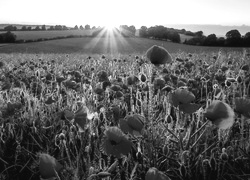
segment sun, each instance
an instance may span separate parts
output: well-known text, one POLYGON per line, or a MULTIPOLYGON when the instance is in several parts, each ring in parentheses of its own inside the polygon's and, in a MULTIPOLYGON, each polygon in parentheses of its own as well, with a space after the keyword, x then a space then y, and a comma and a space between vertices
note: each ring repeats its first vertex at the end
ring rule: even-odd
POLYGON ((105 26, 105 28, 109 31, 113 31, 116 27, 116 25, 111 23, 107 23, 105 26))

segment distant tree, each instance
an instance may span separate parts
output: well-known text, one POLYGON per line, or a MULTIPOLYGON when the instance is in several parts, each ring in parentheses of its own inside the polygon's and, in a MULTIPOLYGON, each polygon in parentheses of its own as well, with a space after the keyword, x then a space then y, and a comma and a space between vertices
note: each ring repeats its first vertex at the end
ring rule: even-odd
POLYGON ((141 28, 139 30, 139 36, 142 37, 147 37, 148 35, 147 31, 147 27, 145 26, 141 26, 141 28))
POLYGON ((16 31, 17 29, 17 27, 12 25, 11 25, 4 27, 4 30, 7 31, 16 31))
POLYGON ((8 32, 1 34, 0 35, 0 43, 14 43, 16 40, 16 35, 13 33, 9 31, 8 32))
POLYGON ((55 30, 54 26, 50 26, 48 30, 55 30))
POLYGON ((170 31, 172 32, 168 33, 168 39, 171 40, 171 41, 176 43, 180 43, 181 40, 180 37, 179 33, 175 31, 170 31))
POLYGON ((128 28, 132 35, 135 35, 136 31, 136 29, 134 25, 130 25, 132 26, 128 26, 130 27, 128 28))
POLYGON ((201 38, 203 35, 203 31, 199 31, 195 33, 195 36, 199 38, 201 38))
POLYGON ((217 39, 217 45, 220 46, 225 46, 225 38, 223 37, 221 37, 217 39))
POLYGON ((46 26, 44 25, 42 25, 41 30, 45 31, 46 30, 46 26))
POLYGON ((204 43, 203 45, 208 46, 216 46, 217 44, 217 38, 215 34, 211 34, 209 35, 205 38, 204 43))
POLYGON ((186 32, 186 30, 185 29, 181 29, 180 32, 181 34, 185 34, 186 32))
POLYGON ((36 26, 34 30, 38 31, 41 30, 39 26, 36 26))
POLYGON ((93 30, 96 29, 96 26, 93 26, 92 28, 93 30))
POLYGON ((250 32, 248 32, 244 35, 243 40, 244 46, 249 47, 250 47, 250 32))
POLYGON ((16 35, 15 34, 10 32, 9 30, 6 34, 5 38, 5 42, 10 43, 14 43, 16 39, 16 35))
POLYGON ((185 34, 186 35, 191 36, 195 36, 195 33, 194 33, 190 31, 186 31, 185 34))
POLYGON ((28 28, 27 26, 27 31, 31 31, 32 29, 32 27, 30 25, 28 28))
POLYGON ((78 28, 80 28, 80 30, 84 30, 84 29, 82 25, 78 28))
POLYGON ((77 30, 79 29, 77 25, 75 25, 74 29, 77 30))
POLYGON ((28 30, 27 29, 27 27, 26 26, 22 26, 21 30, 24 31, 28 30))
POLYGON ((68 29, 64 24, 62 27, 62 30, 68 30, 68 29))
POLYGON ((55 28, 55 30, 59 30, 58 31, 62 30, 62 26, 60 25, 56 25, 55 28))
POLYGON ((88 25, 85 25, 85 29, 88 30, 90 29, 90 25, 86 24, 88 25))
POLYGON ((229 46, 234 46, 238 47, 236 46, 241 46, 242 42, 242 40, 241 35, 239 31, 235 29, 236 30, 230 30, 230 31, 226 33, 226 45, 229 46))

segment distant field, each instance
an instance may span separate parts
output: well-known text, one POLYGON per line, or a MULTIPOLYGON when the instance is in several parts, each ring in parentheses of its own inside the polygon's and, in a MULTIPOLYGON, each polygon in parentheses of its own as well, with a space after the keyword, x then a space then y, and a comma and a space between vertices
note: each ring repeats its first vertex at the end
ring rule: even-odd
POLYGON ((153 45, 159 45, 165 47, 170 53, 183 52, 198 53, 211 51, 218 52, 219 49, 223 49, 226 51, 233 51, 231 50, 241 51, 243 48, 227 48, 211 47, 193 46, 163 41, 141 38, 126 38, 120 37, 115 39, 103 38, 97 38, 86 37, 82 38, 72 38, 56 40, 46 41, 31 43, 15 44, 11 44, 1 47, 0 48, 0 53, 77 53, 96 54, 109 53, 114 54, 118 54, 145 53, 146 50, 153 45))
POLYGON ((180 34, 181 43, 182 43, 186 40, 188 40, 192 38, 193 38, 193 36, 183 35, 185 34, 180 34))
MULTIPOLYGON (((66 30, 64 31, 13 31, 13 33, 17 36, 17 40, 34 40, 42 38, 52 38, 61 36, 65 37, 70 35, 79 36, 88 36, 92 35, 93 30, 66 30)), ((1 31, 0 33, 2 33, 5 31, 1 31)))

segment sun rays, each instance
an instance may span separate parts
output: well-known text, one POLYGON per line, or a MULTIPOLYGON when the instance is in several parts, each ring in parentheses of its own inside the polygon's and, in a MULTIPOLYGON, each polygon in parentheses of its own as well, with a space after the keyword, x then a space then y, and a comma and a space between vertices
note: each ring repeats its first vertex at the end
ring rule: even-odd
POLYGON ((102 53, 107 53, 112 55, 117 54, 119 54, 119 49, 122 49, 129 45, 124 36, 125 35, 121 33, 120 29, 118 29, 115 25, 111 24, 107 24, 106 26, 97 30, 93 34, 94 38, 87 44, 85 46, 90 48, 94 51, 95 48, 98 43, 102 43, 102 53))

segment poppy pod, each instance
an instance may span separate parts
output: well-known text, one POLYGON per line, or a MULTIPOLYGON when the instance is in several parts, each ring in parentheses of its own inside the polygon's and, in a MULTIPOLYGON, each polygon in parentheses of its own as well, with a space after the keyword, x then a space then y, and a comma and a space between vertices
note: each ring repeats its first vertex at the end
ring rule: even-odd
POLYGON ((235 110, 236 112, 243 115, 244 116, 248 118, 250 118, 250 99, 243 98, 237 97, 239 98, 235 98, 235 107, 236 105, 235 110))
POLYGON ((227 104, 223 102, 218 100, 214 100, 207 108, 204 114, 205 117, 210 120, 214 124, 221 129, 225 129, 229 128, 233 125, 234 121, 234 112, 232 108, 227 104))
POLYGON ((147 78, 146 78, 145 74, 141 74, 140 77, 141 82, 146 82, 147 78))
POLYGON ((105 134, 104 139, 103 137, 102 150, 108 155, 113 155, 120 159, 121 155, 125 155, 128 154, 131 149, 132 145, 132 144, 126 137, 121 130, 117 127, 108 127, 104 134, 105 134))
POLYGON ((146 174, 145 179, 146 180, 170 180, 170 178, 162 172, 157 169, 158 168, 153 167, 149 169, 146 174))
POLYGON ((172 62, 172 58, 168 51, 164 48, 160 46, 155 45, 153 46, 147 50, 146 55, 147 59, 148 58, 152 64, 157 65, 165 64, 170 63, 172 62))
POLYGON ((57 176, 56 173, 57 172, 58 172, 63 168, 61 164, 53 157, 48 154, 44 153, 40 153, 42 154, 39 154, 39 170, 42 178, 47 179, 52 178, 57 176))

